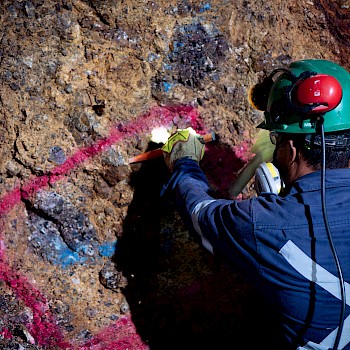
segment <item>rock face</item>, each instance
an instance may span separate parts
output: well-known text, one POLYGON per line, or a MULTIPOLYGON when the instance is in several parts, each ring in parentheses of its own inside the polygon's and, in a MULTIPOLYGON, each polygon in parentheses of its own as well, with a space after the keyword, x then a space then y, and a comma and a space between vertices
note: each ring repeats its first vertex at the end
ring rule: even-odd
MULTIPOLYGON (((297 2, 276 1, 106 0, 67 0, 47 1, 2 0, 0 8, 1 35, 0 58, 0 199, 1 230, 0 237, 0 344, 2 349, 168 349, 218 349, 229 343, 251 350, 268 343, 269 327, 263 328, 259 322, 263 311, 257 294, 240 275, 209 255, 187 231, 170 201, 160 198, 159 194, 168 174, 161 158, 129 165, 129 157, 160 147, 149 139, 153 128, 164 126, 170 132, 190 125, 203 134, 212 129, 220 139, 208 145, 202 166, 218 195, 227 197, 229 185, 251 157, 250 148, 256 137, 256 126, 264 116, 249 105, 247 97, 251 86, 273 69, 300 59, 331 59, 349 69, 349 1, 302 0, 297 2), (242 335, 255 334, 247 339, 242 335)), ((251 189, 246 187, 246 195, 251 195, 251 189)))

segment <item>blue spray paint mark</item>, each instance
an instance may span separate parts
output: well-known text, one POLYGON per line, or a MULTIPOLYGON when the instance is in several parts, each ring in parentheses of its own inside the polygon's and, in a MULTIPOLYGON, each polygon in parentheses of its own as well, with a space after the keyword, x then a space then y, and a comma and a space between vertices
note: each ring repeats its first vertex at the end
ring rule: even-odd
POLYGON ((87 259, 84 257, 80 257, 78 253, 69 248, 62 238, 55 224, 38 216, 31 212, 29 216, 29 222, 32 230, 29 240, 30 246, 36 251, 38 256, 42 257, 46 261, 54 265, 58 265, 65 268, 77 263, 84 263, 87 259))
POLYGON ((103 257, 112 257, 115 252, 117 243, 117 241, 112 241, 114 242, 107 242, 103 244, 101 244, 98 248, 99 254, 103 257))
POLYGON ((109 257, 112 256, 115 250, 116 242, 105 243, 101 245, 94 241, 92 246, 90 242, 80 242, 75 249, 67 245, 63 238, 58 226, 53 222, 39 216, 32 212, 28 216, 28 221, 31 231, 29 238, 29 244, 36 254, 44 260, 51 264, 59 266, 64 269, 76 264, 89 264, 93 262, 101 256, 109 257))
POLYGON ((178 53, 181 48, 184 47, 184 43, 183 42, 175 41, 173 43, 173 53, 178 53))
POLYGON ((75 264, 89 265, 102 257, 112 257, 115 252, 117 241, 105 242, 101 244, 97 238, 95 228, 90 222, 87 216, 65 198, 57 193, 49 191, 38 192, 34 206, 37 211, 29 211, 27 222, 31 233, 29 237, 29 245, 35 254, 51 264, 60 266, 66 268, 75 264))
POLYGON ((55 265, 59 265, 64 269, 79 262, 80 259, 78 253, 75 252, 70 249, 66 246, 62 246, 61 248, 57 250, 54 254, 46 254, 46 259, 50 262, 55 265))
POLYGON ((168 91, 171 90, 174 86, 174 84, 167 82, 163 82, 164 91, 166 92, 170 92, 168 91))
POLYGON ((207 3, 203 5, 199 10, 200 13, 202 13, 206 11, 209 11, 211 8, 211 4, 207 3))

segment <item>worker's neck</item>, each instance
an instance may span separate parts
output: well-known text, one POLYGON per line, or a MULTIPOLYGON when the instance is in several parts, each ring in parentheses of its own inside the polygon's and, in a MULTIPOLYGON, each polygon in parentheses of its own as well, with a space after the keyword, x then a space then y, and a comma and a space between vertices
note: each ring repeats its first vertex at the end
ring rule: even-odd
POLYGON ((314 168, 308 166, 306 162, 302 160, 300 160, 294 162, 290 164, 287 178, 285 181, 286 185, 289 185, 296 181, 299 178, 305 175, 315 172, 314 168))

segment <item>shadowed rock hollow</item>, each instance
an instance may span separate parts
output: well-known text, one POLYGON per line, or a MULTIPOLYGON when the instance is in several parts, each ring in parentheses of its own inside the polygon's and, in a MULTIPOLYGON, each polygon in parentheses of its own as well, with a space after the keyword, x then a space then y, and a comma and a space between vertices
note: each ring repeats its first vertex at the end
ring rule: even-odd
MULTIPOLYGON (((205 1, 59 0, 54 2, 41 0, 17 1, 3 0, 0 6, 1 37, 0 52, 0 207, 1 219, 0 252, 0 344, 2 349, 162 349, 218 349, 231 342, 238 348, 253 349, 268 344, 269 327, 260 323, 263 310, 258 295, 241 276, 203 250, 185 228, 171 201, 158 197, 168 173, 161 158, 129 165, 128 158, 159 146, 150 140, 151 130, 164 125, 170 132, 190 125, 203 134, 212 129, 220 139, 208 145, 202 166, 218 195, 228 196, 229 185, 251 157, 250 148, 256 137, 256 126, 262 119, 262 114, 251 107, 247 98, 250 87, 273 69, 299 59, 316 58, 331 59, 349 69, 349 1, 205 1)), ((245 196, 254 195, 249 185, 244 191, 245 196)))

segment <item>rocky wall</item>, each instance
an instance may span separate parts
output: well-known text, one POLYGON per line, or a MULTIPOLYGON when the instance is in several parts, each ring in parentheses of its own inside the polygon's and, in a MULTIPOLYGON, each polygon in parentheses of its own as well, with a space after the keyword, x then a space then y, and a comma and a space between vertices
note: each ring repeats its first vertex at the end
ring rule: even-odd
MULTIPOLYGON (((254 349, 268 343, 270 328, 260 322, 263 311, 258 295, 246 282, 244 277, 207 253, 187 231, 169 199, 160 197, 160 191, 169 174, 161 158, 129 165, 129 158, 160 146, 151 140, 152 129, 164 127, 171 133, 178 128, 191 126, 202 134, 212 130, 219 138, 207 146, 202 165, 217 196, 228 196, 228 187, 252 156, 250 149, 257 136, 256 127, 264 116, 248 104, 249 89, 272 69, 287 65, 294 60, 313 58, 331 59, 349 69, 349 1, 275 1, 105 0, 2 0, 0 7, 1 38, 0 51, 0 343, 1 349, 157 350, 186 349, 219 349, 232 342, 237 348, 254 349)), ((251 186, 246 186, 243 196, 254 195, 251 186)))

